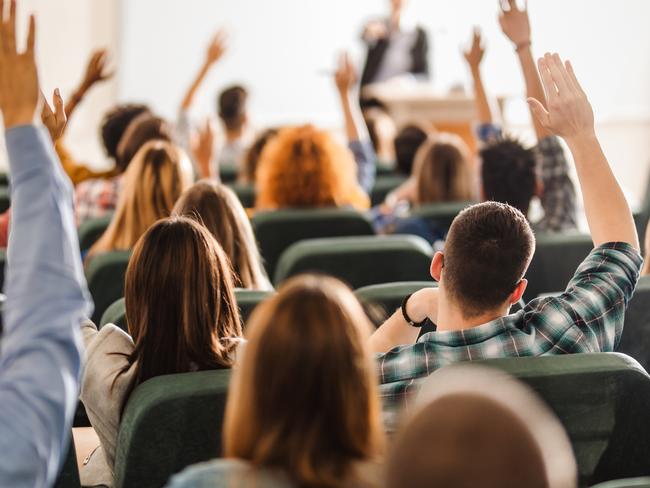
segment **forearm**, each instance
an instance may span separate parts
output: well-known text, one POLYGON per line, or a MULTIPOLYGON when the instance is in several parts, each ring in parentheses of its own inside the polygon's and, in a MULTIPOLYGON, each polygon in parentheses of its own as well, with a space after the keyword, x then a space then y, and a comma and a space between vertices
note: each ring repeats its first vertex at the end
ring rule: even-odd
POLYGON ((181 110, 186 111, 190 109, 193 103, 196 93, 207 75, 209 70, 209 66, 205 63, 201 68, 199 72, 194 80, 190 86, 183 99, 181 106, 181 110))
POLYGON ((640 247, 637 234, 630 208, 603 152, 595 133, 570 139, 567 142, 574 158, 582 190, 585 210, 594 245, 598 246, 608 242, 627 242, 639 251, 640 247))
POLYGON ((357 102, 352 102, 352 94, 348 91, 343 92, 339 91, 339 97, 344 118, 345 131, 348 142, 369 140, 369 135, 359 106, 357 102))
MULTIPOLYGON (((547 105, 544 89, 541 81, 535 60, 534 60, 530 44, 517 50, 517 54, 524 79, 526 87, 526 92, 527 98, 533 98, 539 101, 546 107, 547 105)), ((531 111, 534 127, 538 141, 554 134, 545 128, 537 119, 531 111)))
POLYGON ((82 83, 69 98, 65 106, 65 112, 68 119, 70 119, 72 115, 78 106, 85 96, 85 95, 90 88, 90 86, 83 82, 82 83))
POLYGON ((473 80, 476 102, 478 121, 482 124, 493 124, 493 119, 487 96, 482 79, 479 67, 472 67, 471 70, 473 80))

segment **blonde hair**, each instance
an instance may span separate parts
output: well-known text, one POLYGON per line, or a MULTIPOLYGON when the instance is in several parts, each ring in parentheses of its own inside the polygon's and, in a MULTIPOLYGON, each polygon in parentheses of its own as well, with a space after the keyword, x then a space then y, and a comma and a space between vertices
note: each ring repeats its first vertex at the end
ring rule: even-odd
POLYGON ((171 143, 160 141, 150 141, 138 151, 124 174, 124 180, 114 216, 108 228, 99 240, 91 248, 88 255, 90 257, 103 252, 131 249, 148 228, 158 220, 169 216, 176 201, 192 181, 192 168, 188 158, 180 149, 171 143))
POLYGON ((372 327, 361 306, 349 289, 335 278, 305 275, 288 281, 275 296, 258 306, 250 319, 248 330, 249 339, 240 364, 236 369, 227 404, 224 428, 225 456, 246 460, 256 467, 281 469, 296 486, 331 488, 341 486, 341 482, 354 474, 354 463, 377 459, 383 452, 383 428, 381 420, 376 371, 367 342, 372 327))
POLYGON ((430 137, 417 152, 414 167, 414 175, 416 183, 415 204, 420 205, 430 203, 460 201, 469 201, 475 199, 475 186, 469 161, 469 150, 460 137, 449 134, 441 134, 430 137))
POLYGON ((189 217, 203 224, 211 233, 223 249, 230 260, 235 274, 237 285, 247 289, 271 289, 270 283, 262 265, 261 258, 250 222, 243 207, 234 193, 224 185, 205 180, 196 183, 181 195, 174 208, 174 214, 189 217))
POLYGON ((267 145, 263 151, 259 163, 256 176, 256 184, 258 191, 256 208, 261 209, 325 207, 330 206, 338 207, 347 205, 365 210, 371 204, 368 197, 357 182, 356 166, 352 153, 335 141, 331 134, 309 125, 282 129, 267 145))

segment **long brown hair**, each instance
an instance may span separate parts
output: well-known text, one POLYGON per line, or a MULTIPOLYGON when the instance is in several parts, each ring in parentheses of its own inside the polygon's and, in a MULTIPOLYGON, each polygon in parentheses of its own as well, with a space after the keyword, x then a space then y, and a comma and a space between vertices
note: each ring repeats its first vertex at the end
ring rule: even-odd
POLYGON ((416 204, 459 201, 469 201, 475 198, 475 191, 469 159, 469 151, 464 143, 459 137, 448 134, 440 134, 430 138, 418 151, 414 165, 414 174, 416 181, 416 204))
POLYGON ((184 193, 177 202, 174 208, 174 214, 192 218, 203 224, 214 236, 229 258, 238 281, 237 285, 247 289, 271 289, 270 283, 261 264, 261 259, 249 219, 237 197, 228 187, 211 181, 205 180, 196 183, 184 193))
POLYGON ((335 278, 306 275, 289 280, 276 295, 256 308, 249 322, 249 341, 234 379, 227 405, 224 429, 225 456, 246 460, 256 467, 281 469, 299 487, 335 488, 353 474, 354 462, 375 460, 383 452, 383 434, 375 368, 367 343, 372 326, 351 291, 335 278))
POLYGON ((356 166, 352 153, 334 139, 332 135, 311 125, 282 129, 266 146, 262 153, 256 175, 256 186, 258 190, 256 208, 262 209, 324 207, 333 206, 350 206, 361 209, 369 208, 370 201, 357 182, 356 166))
POLYGON ((133 386, 159 375, 232 367, 238 339, 242 334, 239 314, 235 299, 233 277, 227 258, 211 234, 203 227, 190 219, 180 217, 161 220, 151 227, 137 243, 127 269, 125 284, 125 301, 128 330, 134 341, 135 347, 125 371, 135 364, 134 381, 133 386))
POLYGON ((185 189, 192 184, 192 168, 187 156, 177 147, 167 142, 159 141, 151 141, 144 145, 138 152, 124 174, 124 181, 114 216, 108 228, 99 240, 91 248, 88 255, 90 257, 102 252, 131 249, 148 228, 158 220, 169 216, 176 201, 185 189))

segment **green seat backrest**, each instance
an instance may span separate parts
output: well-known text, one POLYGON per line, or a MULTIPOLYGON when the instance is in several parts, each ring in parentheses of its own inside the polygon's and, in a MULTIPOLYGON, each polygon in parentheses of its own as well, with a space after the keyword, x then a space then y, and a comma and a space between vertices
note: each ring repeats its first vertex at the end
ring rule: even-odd
POLYGON ((283 255, 279 262, 275 276, 275 284, 280 283, 292 276, 303 273, 314 272, 327 274, 340 278, 354 289, 369 285, 401 281, 427 281, 430 277, 429 270, 433 253, 431 246, 424 239, 414 236, 396 235, 394 236, 377 236, 312 239, 299 242, 290 247, 283 255))
POLYGON ((639 362, 646 370, 650 368, 650 277, 642 277, 639 282, 626 311, 624 322, 624 327, 622 335, 617 351, 631 356, 639 362))
POLYGON ((473 204, 473 202, 448 202, 444 203, 439 203, 423 205, 414 207, 411 212, 411 216, 421 218, 432 224, 439 229, 449 229, 456 216, 463 210, 473 204))
POLYGON ((355 290, 355 294, 361 303, 367 307, 375 307, 371 317, 377 326, 396 311, 400 307, 402 302, 405 297, 425 287, 437 287, 437 282, 433 281, 412 281, 408 282, 395 282, 366 286, 355 290))
MULTIPOLYGON (((262 301, 275 293, 271 291, 260 291, 241 289, 235 289, 236 300, 240 310, 242 321, 245 324, 256 306, 262 301)), ((99 324, 100 328, 109 323, 116 325, 128 333, 128 328, 127 324, 124 298, 120 298, 108 307, 102 316, 99 324)))
POLYGON ((2 249, 0 249, 0 291, 4 290, 5 269, 7 260, 7 257, 6 250, 2 249))
POLYGON ((528 281, 528 286, 524 295, 525 300, 528 301, 542 294, 555 292, 564 291, 579 266, 593 248, 591 236, 578 234, 541 234, 536 237, 536 250, 529 268, 525 276, 528 281))
POLYGON ((539 394, 556 414, 566 429, 574 449, 578 464, 581 486, 602 481, 650 474, 650 418, 647 413, 650 402, 650 378, 637 362, 625 355, 616 353, 594 353, 526 358, 515 358, 481 361, 475 363, 500 369, 524 381, 539 394))
POLYGON ((273 278, 279 258, 287 248, 300 240, 325 237, 357 236, 374 234, 371 223, 363 214, 351 209, 325 208, 327 209, 291 209, 257 213, 252 219, 252 223, 268 275, 273 278))
POLYGON ((192 464, 221 456, 221 433, 230 374, 230 370, 221 370, 160 376, 147 381, 137 387, 131 395, 122 416, 117 443, 114 487, 160 488, 166 483, 170 476, 192 464))
POLYGON ((80 488, 81 486, 79 473, 77 465, 76 451, 75 448, 74 439, 72 435, 70 435, 70 441, 67 454, 58 477, 54 485, 54 488, 80 488))
POLYGON ((6 186, 0 186, 0 213, 3 213, 10 208, 11 204, 11 192, 10 187, 6 186))
POLYGON ((390 192, 394 190, 407 180, 408 178, 405 176, 397 174, 382 176, 377 176, 372 190, 370 195, 371 199, 371 204, 374 206, 383 203, 390 192))
POLYGON ((104 233, 110 224, 113 215, 112 213, 103 217, 87 220, 81 224, 78 230, 79 241, 80 243, 80 248, 82 252, 89 250, 104 233))
POLYGON ((235 182, 238 174, 238 170, 237 166, 230 164, 220 164, 219 168, 220 180, 225 184, 235 182))
POLYGON ((631 478, 613 481, 606 482, 595 485, 591 488, 650 488, 650 477, 644 477, 640 478, 631 478))
POLYGON ((8 186, 10 185, 10 181, 9 174, 6 172, 0 172, 0 186, 8 186))
POLYGON ((245 183, 238 183, 234 182, 227 185, 234 192, 238 198, 241 204, 245 208, 253 208, 255 205, 256 193, 254 185, 249 184, 245 183))
POLYGON ((127 266, 131 255, 131 251, 115 251, 97 255, 90 260, 85 272, 89 290, 93 298, 95 307, 92 319, 94 323, 99 323, 104 312, 111 304, 124 295, 124 284, 127 266))

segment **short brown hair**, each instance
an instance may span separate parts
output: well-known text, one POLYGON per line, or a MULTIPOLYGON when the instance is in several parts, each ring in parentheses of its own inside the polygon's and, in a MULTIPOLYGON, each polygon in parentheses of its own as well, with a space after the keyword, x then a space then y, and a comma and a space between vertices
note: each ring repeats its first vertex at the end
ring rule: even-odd
POLYGON ((383 452, 383 434, 375 366, 367 343, 372 326, 351 290, 334 278, 305 275, 288 281, 275 296, 258 306, 250 319, 247 334, 249 340, 232 384, 227 406, 224 427, 225 456, 246 460, 256 467, 281 469, 296 486, 331 488, 342 486, 344 479, 354 475, 353 469, 356 463, 375 460, 383 452))
POLYGON ((172 142, 173 138, 173 131, 171 127, 165 120, 150 113, 145 112, 133 119, 126 129, 117 147, 117 153, 116 164, 117 168, 120 172, 124 172, 135 156, 144 145, 151 141, 157 140, 159 141, 172 142))
POLYGON ((246 104, 248 96, 246 89, 238 85, 224 89, 219 96, 218 105, 218 110, 219 116, 228 130, 240 130, 245 122, 246 112, 246 104))
POLYGON ((449 232, 444 251, 443 284, 447 295, 458 303, 465 318, 471 318, 496 309, 506 301, 524 275, 530 263, 535 247, 534 235, 526 218, 520 211, 509 205, 495 202, 487 202, 469 207, 459 214, 453 222, 449 232))

